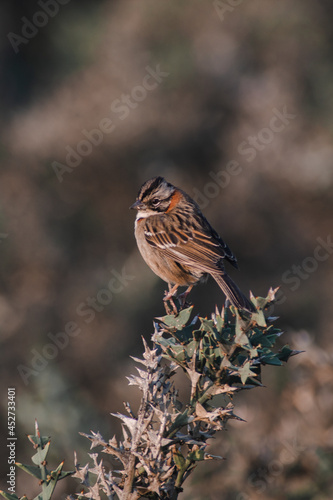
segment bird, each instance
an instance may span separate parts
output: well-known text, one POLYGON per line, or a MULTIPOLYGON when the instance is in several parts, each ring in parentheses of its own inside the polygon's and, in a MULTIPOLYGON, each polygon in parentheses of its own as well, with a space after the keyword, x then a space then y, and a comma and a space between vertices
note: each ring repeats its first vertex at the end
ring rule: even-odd
POLYGON ((161 175, 150 179, 143 183, 139 191, 135 203, 129 208, 137 210, 135 222, 135 236, 138 248, 144 260, 154 273, 167 283, 169 290, 164 297, 164 301, 170 300, 174 308, 173 299, 181 285, 188 287, 183 295, 185 299, 195 284, 206 280, 209 275, 215 280, 231 304, 239 309, 254 313, 256 309, 252 302, 244 295, 225 270, 224 261, 229 262, 233 267, 238 268, 237 259, 228 246, 210 224, 201 211, 197 203, 184 191, 168 182, 161 175))

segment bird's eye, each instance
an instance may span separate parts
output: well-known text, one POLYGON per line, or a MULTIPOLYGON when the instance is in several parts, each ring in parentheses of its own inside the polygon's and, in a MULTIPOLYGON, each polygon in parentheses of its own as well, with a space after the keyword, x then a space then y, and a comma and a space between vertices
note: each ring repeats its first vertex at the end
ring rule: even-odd
POLYGON ((151 203, 152 203, 153 206, 156 207, 160 204, 160 200, 157 198, 153 198, 151 203))

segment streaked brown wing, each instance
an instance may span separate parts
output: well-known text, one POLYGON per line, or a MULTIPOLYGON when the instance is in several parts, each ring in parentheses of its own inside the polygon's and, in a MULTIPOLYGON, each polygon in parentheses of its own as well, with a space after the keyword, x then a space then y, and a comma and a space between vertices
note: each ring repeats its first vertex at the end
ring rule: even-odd
POLYGON ((145 234, 147 242, 153 247, 161 249, 168 256, 181 264, 195 267, 204 272, 212 273, 223 269, 222 259, 228 256, 223 245, 221 244, 222 240, 217 239, 214 234, 216 232, 209 227, 203 227, 198 224, 194 227, 189 224, 179 224, 179 220, 170 215, 168 216, 155 216, 147 218, 145 222, 145 234))

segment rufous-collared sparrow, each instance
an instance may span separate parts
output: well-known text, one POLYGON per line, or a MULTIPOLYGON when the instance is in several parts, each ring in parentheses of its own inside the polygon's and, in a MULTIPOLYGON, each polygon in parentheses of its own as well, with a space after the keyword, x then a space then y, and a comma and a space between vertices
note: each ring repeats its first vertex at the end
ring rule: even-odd
POLYGON ((135 203, 130 208, 138 210, 135 225, 135 236, 140 253, 147 264, 155 273, 169 285, 169 291, 163 300, 170 300, 175 295, 179 286, 187 286, 185 297, 195 284, 211 275, 218 284, 231 303, 238 309, 244 309, 250 312, 256 312, 255 307, 245 296, 224 270, 224 259, 237 268, 237 262, 236 258, 229 248, 205 218, 196 202, 182 190, 169 183, 162 177, 156 177, 147 181, 141 186, 135 203))

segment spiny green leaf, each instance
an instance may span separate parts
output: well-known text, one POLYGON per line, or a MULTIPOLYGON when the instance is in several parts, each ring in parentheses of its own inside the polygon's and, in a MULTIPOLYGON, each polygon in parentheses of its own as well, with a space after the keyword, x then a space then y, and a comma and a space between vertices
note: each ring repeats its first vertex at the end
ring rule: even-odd
POLYGON ((258 350, 255 348, 251 348, 249 352, 250 352, 250 356, 252 360, 253 359, 257 357, 258 357, 258 350))
POLYGON ((32 456, 32 461, 37 465, 38 465, 46 460, 46 457, 49 450, 50 444, 50 438, 46 444, 45 444, 43 448, 40 447, 42 446, 38 446, 37 452, 36 454, 32 456))
POLYGON ((270 334, 274 334, 278 336, 279 336, 283 333, 281 329, 279 328, 277 328, 272 325, 270 325, 267 329, 267 333, 270 334))
POLYGON ((23 464, 17 462, 16 465, 23 470, 29 474, 35 477, 39 480, 41 480, 42 476, 41 475, 41 471, 40 467, 36 466, 32 466, 23 464))
POLYGON ((247 362, 243 365, 245 366, 240 367, 238 371, 239 375, 240 375, 242 384, 245 384, 248 378, 256 376, 256 373, 252 371, 251 372, 251 367, 250 362, 247 362))
POLYGON ((248 358, 248 354, 242 349, 239 349, 236 351, 237 355, 233 357, 232 361, 235 366, 243 366, 243 365, 248 358))
POLYGON ((236 320, 236 332, 234 342, 239 345, 244 346, 242 345, 247 345, 249 342, 248 338, 242 327, 243 325, 243 323, 240 318, 239 315, 237 315, 236 320))
MULTIPOLYGON (((174 346, 173 350, 172 351, 172 356, 175 361, 179 363, 181 363, 185 361, 186 359, 186 352, 183 346, 174 346)), ((169 352, 170 354, 170 349, 169 352)))
POLYGON ((222 334, 218 330, 214 330, 214 332, 212 334, 213 339, 217 342, 221 344, 223 343, 224 339, 222 334))
POLYGON ((74 474, 74 471, 64 471, 62 470, 64 462, 61 462, 57 468, 49 474, 51 475, 58 480, 64 479, 65 478, 69 476, 74 474))
POLYGON ((221 332, 224 325, 224 321, 222 317, 220 315, 216 315, 215 318, 215 322, 217 330, 219 333, 221 332))
POLYGON ((184 469, 183 468, 185 464, 185 459, 181 453, 177 450, 177 452, 173 453, 173 459, 178 470, 184 469))
POLYGON ((195 351, 198 346, 197 342, 195 341, 193 341, 189 343, 186 348, 186 352, 189 358, 191 359, 195 351))
MULTIPOLYGON (((7 500, 22 500, 20 499, 19 498, 16 494, 10 494, 1 490, 0 489, 0 494, 7 500)), ((28 498, 26 497, 22 497, 22 499, 23 500, 23 498, 28 498)))
POLYGON ((258 296, 256 297, 251 298, 251 300, 257 309, 263 310, 269 301, 268 301, 267 297, 265 298, 258 296))
POLYGON ((187 456, 187 460, 194 461, 201 461, 205 460, 205 454, 203 449, 199 449, 194 451, 189 452, 187 456))
POLYGON ((221 333, 222 343, 223 341, 229 343, 235 335, 235 326, 233 325, 229 326, 225 326, 221 333))
POLYGON ((274 346, 278 337, 279 336, 273 333, 268 333, 270 334, 265 335, 265 339, 267 339, 271 344, 271 346, 274 346))
POLYGON ((205 336, 201 343, 201 349, 202 349, 204 353, 208 353, 212 352, 212 351, 216 345, 216 343, 211 341, 213 337, 209 337, 205 336))
POLYGON ((215 326, 213 320, 209 320, 202 318, 200 318, 201 323, 202 327, 200 327, 208 333, 213 334, 216 330, 215 331, 215 326))
POLYGON ((31 442, 35 445, 40 447, 42 450, 50 442, 50 438, 51 437, 47 436, 29 435, 27 436, 30 441, 31 442))
POLYGON ((179 429, 193 420, 193 417, 189 416, 188 411, 189 410, 185 410, 184 412, 179 414, 174 421, 169 431, 169 436, 167 436, 168 438, 170 435, 171 432, 172 434, 175 430, 179 429))
POLYGON ((174 327, 178 329, 181 329, 188 321, 192 312, 193 306, 190 307, 179 312, 180 313, 176 316, 172 315, 167 315, 163 317, 157 318, 155 318, 159 320, 169 327, 174 327))
POLYGON ((258 326, 265 327, 267 326, 265 316, 263 311, 261 310, 260 310, 256 313, 252 314, 251 318, 253 322, 254 320, 258 326))
POLYGON ((43 487, 43 491, 42 495, 38 495, 37 499, 40 500, 38 499, 44 500, 44 498, 49 499, 50 499, 55 489, 57 482, 57 480, 52 480, 47 484, 48 485, 43 487))
POLYGON ((245 333, 241 331, 239 335, 235 337, 235 341, 238 345, 243 346, 247 345, 248 343, 248 339, 245 333))
POLYGON ((172 348, 176 343, 175 339, 173 337, 171 338, 166 339, 161 336, 156 339, 156 343, 162 347, 165 348, 172 348))
POLYGON ((227 357, 224 357, 221 362, 220 367, 220 369, 227 368, 231 367, 232 365, 230 361, 227 357))
POLYGON ((280 366, 283 364, 278 357, 278 355, 271 352, 266 354, 265 354, 260 357, 262 364, 268 364, 273 365, 280 366))
POLYGON ((212 371, 216 371, 217 368, 214 367, 215 358, 214 354, 205 353, 205 356, 206 364, 212 371))
POLYGON ((301 351, 293 350, 287 345, 285 345, 277 354, 278 358, 282 361, 287 362, 290 357, 301 353, 305 351, 301 351))
POLYGON ((267 305, 275 301, 275 295, 278 290, 278 288, 272 289, 274 288, 270 288, 268 294, 265 298, 263 297, 254 297, 251 293, 251 300, 254 304, 255 306, 261 310, 265 309, 267 305))
POLYGON ((250 336, 250 340, 252 345, 256 346, 260 344, 263 337, 264 337, 264 333, 259 329, 254 327, 252 335, 250 336))
POLYGON ((272 335, 273 336, 267 335, 263 335, 260 340, 260 346, 263 347, 269 348, 274 346, 275 342, 276 336, 272 335), (272 338, 275 337, 274 339, 272 338))
POLYGON ((191 325, 189 326, 182 328, 184 329, 179 329, 174 332, 170 331, 170 333, 177 341, 181 343, 185 343, 192 339, 193 337, 193 331, 194 327, 195 326, 191 325))

